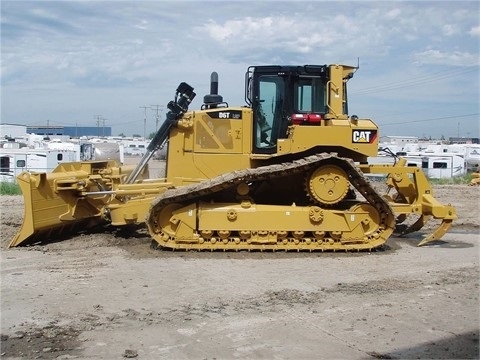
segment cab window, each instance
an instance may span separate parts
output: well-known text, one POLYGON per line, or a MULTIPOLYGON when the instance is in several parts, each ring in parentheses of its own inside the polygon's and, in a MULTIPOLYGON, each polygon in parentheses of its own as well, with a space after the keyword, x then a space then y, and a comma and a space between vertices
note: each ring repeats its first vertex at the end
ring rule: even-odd
POLYGON ((258 152, 270 153, 275 152, 282 120, 282 113, 284 97, 284 80, 282 77, 265 75, 259 78, 258 100, 255 105, 254 143, 258 152))
POLYGON ((326 111, 326 96, 324 81, 320 78, 301 78, 296 82, 295 101, 295 110, 300 113, 311 113, 324 114, 326 111))

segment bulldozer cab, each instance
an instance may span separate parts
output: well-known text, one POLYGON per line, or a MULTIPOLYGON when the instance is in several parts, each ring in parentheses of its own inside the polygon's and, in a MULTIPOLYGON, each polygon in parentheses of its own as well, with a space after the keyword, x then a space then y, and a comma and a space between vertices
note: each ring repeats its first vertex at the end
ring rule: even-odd
POLYGON ((288 128, 292 125, 320 125, 321 120, 338 113, 347 114, 346 88, 342 73, 340 78, 332 82, 330 68, 326 65, 307 65, 305 66, 253 66, 248 68, 246 76, 246 100, 253 112, 253 153, 264 154, 271 154, 276 152, 278 139, 286 138, 288 134, 288 128), (335 83, 335 89, 339 88, 340 92, 335 94, 335 98, 341 98, 339 109, 335 109, 329 101, 329 88, 335 83))

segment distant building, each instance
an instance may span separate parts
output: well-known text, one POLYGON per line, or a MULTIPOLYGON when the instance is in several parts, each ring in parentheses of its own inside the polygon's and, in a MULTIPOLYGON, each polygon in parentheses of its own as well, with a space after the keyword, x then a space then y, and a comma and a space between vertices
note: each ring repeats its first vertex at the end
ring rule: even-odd
POLYGON ((464 137, 449 137, 449 142, 453 144, 480 144, 480 138, 464 137))
POLYGON ((379 140, 380 143, 394 144, 397 145, 404 145, 408 143, 417 143, 419 139, 417 138, 419 137, 409 136, 381 136, 379 140))
POLYGON ((27 128, 25 125, 11 124, 0 124, 0 138, 4 139, 7 138, 15 138, 25 136, 27 133, 27 128))
POLYGON ((61 135, 73 137, 90 136, 111 136, 112 132, 111 127, 97 127, 67 126, 27 126, 27 133, 31 134, 46 135, 61 135))

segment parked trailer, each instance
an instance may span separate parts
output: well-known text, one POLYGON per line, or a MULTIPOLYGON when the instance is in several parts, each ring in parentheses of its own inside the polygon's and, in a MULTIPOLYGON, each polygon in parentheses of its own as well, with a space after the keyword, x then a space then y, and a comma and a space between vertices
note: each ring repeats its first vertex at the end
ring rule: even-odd
MULTIPOLYGON (((398 155, 406 159, 407 166, 421 168, 427 177, 434 179, 445 178, 450 178, 463 175, 467 173, 465 158, 459 154, 451 153, 411 153, 399 152, 398 155)), ((385 163, 388 164, 393 164, 396 160, 390 156, 379 156, 377 157, 368 157, 368 163, 372 165, 385 163)))
POLYGON ((78 152, 71 150, 59 150, 37 149, 22 148, 16 149, 0 148, 0 181, 11 182, 16 182, 16 178, 22 171, 37 172, 50 172, 62 162, 73 162, 78 161, 78 152))
POLYGON ((408 166, 416 166, 422 168, 427 177, 435 179, 448 178, 465 175, 466 173, 466 166, 464 157, 458 154, 448 153, 434 153, 432 154, 428 153, 410 154, 410 153, 405 156, 408 166))

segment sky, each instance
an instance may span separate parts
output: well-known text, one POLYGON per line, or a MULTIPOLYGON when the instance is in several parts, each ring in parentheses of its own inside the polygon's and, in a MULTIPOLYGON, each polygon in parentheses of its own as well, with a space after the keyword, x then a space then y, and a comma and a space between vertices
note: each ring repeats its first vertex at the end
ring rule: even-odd
POLYGON ((204 96, 210 92, 210 73, 215 70, 219 76, 219 93, 230 106, 244 106, 244 74, 250 65, 360 64, 359 68, 349 83, 349 112, 363 118, 372 118, 380 128, 380 135, 431 137, 479 137, 480 12, 479 1, 176 1, 1 1, 1 123, 29 125, 88 126, 111 126, 113 135, 150 134, 164 118, 166 105, 174 96, 179 82, 186 82, 195 88, 197 96, 190 106, 192 110, 201 108, 204 96))

